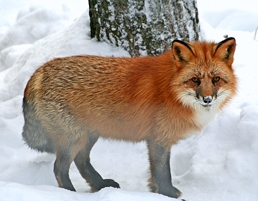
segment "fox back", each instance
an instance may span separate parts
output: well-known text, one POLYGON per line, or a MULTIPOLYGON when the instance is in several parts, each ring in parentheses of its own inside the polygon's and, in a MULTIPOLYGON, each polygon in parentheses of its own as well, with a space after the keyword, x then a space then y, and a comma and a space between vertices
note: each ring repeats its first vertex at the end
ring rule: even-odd
MULTIPOLYGON (((44 151, 57 154, 57 160, 55 164, 55 173, 60 186, 71 190, 75 190, 69 181, 64 182, 60 178, 58 170, 64 154, 69 155, 69 163, 78 158, 78 154, 88 146, 87 158, 91 148, 99 137, 137 142, 143 140, 147 141, 150 154, 152 175, 154 177, 156 168, 152 167, 152 160, 156 152, 164 149, 164 153, 168 153, 173 144, 192 133, 201 130, 208 122, 233 96, 236 92, 236 79, 232 66, 234 53, 236 45, 234 38, 229 38, 219 43, 207 42, 197 42, 187 43, 177 40, 173 42, 172 49, 161 55, 156 57, 118 58, 93 56, 84 55, 58 58, 48 62, 39 68, 30 79, 24 93, 23 107, 25 120, 23 137, 29 146, 40 151, 44 151)), ((171 186, 172 195, 162 191, 162 184, 157 184, 159 180, 151 179, 150 186, 153 191, 168 195, 172 197, 178 197, 179 193, 171 186)), ((77 166, 84 178, 93 186, 94 186, 84 173, 78 162, 77 166)), ((108 186, 118 187, 112 183, 108 186)), ((96 190, 100 187, 92 187, 96 190)))

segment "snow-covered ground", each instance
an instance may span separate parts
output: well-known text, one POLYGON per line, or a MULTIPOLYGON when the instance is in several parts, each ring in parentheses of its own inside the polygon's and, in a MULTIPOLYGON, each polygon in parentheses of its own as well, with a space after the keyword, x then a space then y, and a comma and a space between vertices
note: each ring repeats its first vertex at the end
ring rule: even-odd
MULTIPOLYGON (((73 163, 70 171, 71 179, 78 192, 71 192, 57 187, 53 172, 54 155, 38 153, 28 148, 22 140, 21 135, 23 123, 22 104, 23 91, 29 78, 38 67, 53 57, 80 54, 128 56, 126 52, 103 43, 96 42, 88 37, 90 33, 87 0, 46 0, 42 1, 36 0, 0 0, 0 10, 1 14, 0 23, 0 199, 5 201, 66 200, 82 201, 86 200, 97 201, 164 201, 173 199, 160 195, 148 192, 147 181, 149 176, 146 143, 133 144, 129 143, 100 140, 93 149, 91 156, 93 164, 103 177, 115 179, 120 185, 121 189, 106 188, 96 193, 89 193, 89 187, 82 178, 73 163)), ((258 23, 257 5, 255 0, 236 1, 232 0, 198 0, 199 10, 203 39, 219 41, 226 35, 235 37, 237 42, 234 67, 239 80, 239 88, 237 96, 232 101, 205 130, 198 135, 184 140, 172 147, 171 164, 174 185, 183 192, 182 199, 189 201, 258 201, 258 89, 257 85, 258 73, 258 36, 254 41, 254 33, 258 23)))

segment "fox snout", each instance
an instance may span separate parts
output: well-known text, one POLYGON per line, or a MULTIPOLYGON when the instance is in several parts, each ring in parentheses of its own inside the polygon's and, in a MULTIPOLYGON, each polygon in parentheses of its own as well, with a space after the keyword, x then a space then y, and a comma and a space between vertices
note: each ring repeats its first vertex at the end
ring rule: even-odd
POLYGON ((216 98, 214 97, 216 96, 212 96, 208 95, 210 96, 203 96, 205 97, 199 96, 198 100, 201 105, 205 107, 209 107, 212 106, 212 105, 214 102, 216 98))
POLYGON ((205 85, 201 85, 198 87, 197 88, 196 94, 197 100, 202 106, 206 107, 210 107, 215 101, 217 97, 217 91, 215 87, 215 86, 210 85, 206 83, 205 85))
POLYGON ((210 104, 211 103, 213 98, 210 96, 207 96, 203 97, 203 102, 207 104, 210 104))

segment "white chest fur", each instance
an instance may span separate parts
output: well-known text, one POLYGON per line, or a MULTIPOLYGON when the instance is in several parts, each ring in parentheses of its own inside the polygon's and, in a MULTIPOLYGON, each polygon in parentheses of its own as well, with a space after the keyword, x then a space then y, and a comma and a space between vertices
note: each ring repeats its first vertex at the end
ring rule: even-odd
POLYGON ((195 107, 196 111, 194 119, 196 125, 201 128, 205 127, 213 118, 214 120, 215 115, 219 112, 219 107, 216 105, 210 106, 212 107, 207 107, 207 108, 200 105, 201 106, 195 107))

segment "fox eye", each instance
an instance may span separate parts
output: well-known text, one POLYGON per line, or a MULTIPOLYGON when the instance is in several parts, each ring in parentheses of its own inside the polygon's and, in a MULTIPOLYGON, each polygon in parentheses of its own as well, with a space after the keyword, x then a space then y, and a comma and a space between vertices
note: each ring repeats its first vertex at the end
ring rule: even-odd
POLYGON ((191 81, 195 83, 199 84, 200 82, 199 78, 194 77, 190 79, 192 80, 191 81))
POLYGON ((214 82, 214 83, 219 81, 221 79, 219 78, 221 77, 217 76, 215 77, 214 77, 212 81, 214 82))

